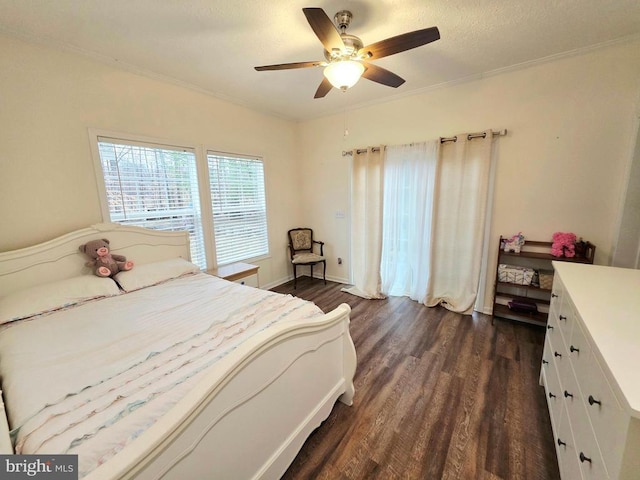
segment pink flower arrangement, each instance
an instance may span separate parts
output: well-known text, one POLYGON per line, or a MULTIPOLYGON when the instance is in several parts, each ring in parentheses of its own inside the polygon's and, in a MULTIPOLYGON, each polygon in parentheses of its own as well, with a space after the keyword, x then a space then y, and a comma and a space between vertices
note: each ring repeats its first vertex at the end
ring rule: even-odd
POLYGON ((572 233, 554 232, 552 238, 553 241, 551 249, 551 255, 558 257, 563 257, 571 258, 575 256, 575 251, 576 235, 572 233))

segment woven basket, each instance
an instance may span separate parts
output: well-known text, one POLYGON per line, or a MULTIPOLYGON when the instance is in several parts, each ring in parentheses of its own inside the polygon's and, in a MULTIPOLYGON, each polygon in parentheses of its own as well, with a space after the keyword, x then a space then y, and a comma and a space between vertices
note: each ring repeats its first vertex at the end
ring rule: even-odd
POLYGON ((530 285, 532 281, 535 272, 533 268, 503 264, 498 264, 498 279, 500 282, 511 283, 518 285, 530 285))
POLYGON ((538 271, 540 288, 550 290, 552 289, 554 274, 552 270, 542 270, 542 269, 538 271))

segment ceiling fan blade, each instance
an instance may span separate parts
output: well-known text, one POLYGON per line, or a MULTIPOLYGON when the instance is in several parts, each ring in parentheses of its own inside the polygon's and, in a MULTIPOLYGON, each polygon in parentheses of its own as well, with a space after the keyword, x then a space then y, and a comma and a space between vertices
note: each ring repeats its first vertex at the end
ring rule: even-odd
POLYGON ((344 50, 345 46, 340 34, 332 22, 322 8, 314 7, 304 8, 302 9, 312 29, 327 51, 330 52, 335 49, 340 50, 344 50))
POLYGON ((314 96, 314 99, 321 98, 325 97, 330 90, 332 89, 332 85, 327 78, 323 78, 323 80, 317 90, 314 96))
POLYGON ((358 51, 359 54, 367 56, 371 59, 376 59, 391 55, 415 48, 440 39, 440 34, 437 27, 430 27, 428 28, 406 33, 380 41, 364 47, 358 51))
POLYGON ((325 62, 319 61, 315 61, 313 62, 301 62, 271 65, 254 67, 257 71, 280 70, 290 69, 305 68, 312 67, 321 66, 325 64, 325 62))
POLYGON ((396 88, 405 83, 405 80, 388 70, 370 63, 362 62, 366 68, 362 76, 367 79, 384 85, 396 88))

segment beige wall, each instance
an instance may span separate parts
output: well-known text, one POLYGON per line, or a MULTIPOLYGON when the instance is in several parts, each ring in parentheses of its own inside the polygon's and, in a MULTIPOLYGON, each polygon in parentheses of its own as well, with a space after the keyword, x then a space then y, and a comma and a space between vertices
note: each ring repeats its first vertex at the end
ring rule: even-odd
POLYGON ((623 189, 637 123, 636 103, 640 89, 640 42, 613 46, 492 76, 348 112, 349 137, 343 138, 344 115, 338 115, 305 122, 298 129, 306 182, 303 187, 312 200, 306 207, 307 222, 318 230, 317 236, 327 242, 330 259, 328 273, 332 278, 348 280, 349 262, 338 265, 335 257, 349 257, 349 158, 341 155, 342 150, 381 144, 400 144, 492 128, 509 130, 508 136, 497 139, 498 154, 489 263, 488 285, 491 290, 496 259, 494 246, 500 235, 511 235, 521 231, 531 240, 549 240, 554 231, 572 231, 597 245, 596 263, 609 264, 614 244, 623 189), (347 219, 336 219, 336 211, 347 211, 347 219))
POLYGON ((212 147, 222 151, 264 156, 272 259, 261 262, 260 279, 263 285, 283 280, 289 274, 286 258, 286 230, 298 223, 300 209, 295 192, 290 187, 298 173, 295 167, 295 124, 243 108, 194 91, 120 70, 87 58, 0 36, 0 226, 0 251, 27 246, 94 223, 102 221, 89 142, 88 127, 212 147))
MULTIPOLYGON (((26 246, 102 220, 96 188, 87 130, 93 128, 204 145, 226 151, 261 155, 265 158, 272 258, 261 263, 261 285, 277 283, 289 275, 284 231, 296 225, 311 225, 326 245, 329 278, 345 281, 349 279, 349 158, 341 156, 341 151, 369 145, 406 143, 488 128, 509 128, 510 134, 496 141, 499 152, 491 240, 522 230, 529 239, 548 239, 555 230, 573 231, 598 245, 596 261, 604 265, 610 261, 637 120, 637 102, 640 85, 640 42, 618 45, 392 101, 348 112, 349 136, 343 138, 344 114, 293 124, 191 90, 123 71, 87 58, 0 36, 0 251, 26 246), (302 196, 290 187, 298 182, 302 196), (336 212, 345 212, 345 218, 337 218, 336 212), (346 260, 339 266, 337 256, 346 260)), ((489 261, 493 269, 496 255, 492 252, 489 261)))

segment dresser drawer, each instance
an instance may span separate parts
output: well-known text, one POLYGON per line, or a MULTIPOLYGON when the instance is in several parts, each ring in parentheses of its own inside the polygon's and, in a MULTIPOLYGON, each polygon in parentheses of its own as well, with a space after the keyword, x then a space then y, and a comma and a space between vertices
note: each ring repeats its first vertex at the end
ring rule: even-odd
POLYGON ((563 404, 560 410, 558 426, 558 433, 555 438, 555 445, 560 473, 563 480, 582 480, 578 457, 575 445, 574 438, 566 408, 563 404))
POLYGON ((588 360, 585 370, 581 372, 580 381, 583 404, 598 441, 607 470, 612 478, 617 478, 620 470, 620 466, 629 423, 629 418, 622 408, 609 384, 597 358, 593 351, 588 360))
POLYGON ((555 336, 551 335, 547 335, 546 340, 549 344, 549 348, 551 360, 557 371, 560 389, 564 388, 565 379, 571 370, 569 355, 564 343, 560 335, 555 336))
POLYGON ((590 368, 592 347, 581 325, 580 321, 576 321, 567 347, 567 351, 570 362, 579 383, 579 387, 583 388, 581 379, 585 378, 585 376, 589 374, 590 368))
POLYGON ((554 343, 561 341, 560 327, 558 318, 559 316, 557 311, 552 302, 552 306, 549 311, 548 318, 546 328, 546 336, 553 338, 554 343))
POLYGON ((562 338, 566 346, 568 347, 572 331, 575 321, 575 316, 574 311, 568 296, 564 294, 557 316, 557 321, 562 338))
POLYGON ((551 331, 558 336, 560 335, 560 329, 559 318, 562 311, 562 305, 563 299, 566 294, 563 286, 559 278, 555 277, 551 295, 547 326, 550 327, 547 332, 551 331))
POLYGON ((609 478, 601 452, 583 403, 578 385, 578 382, 572 372, 567 378, 564 386, 563 399, 569 416, 569 420, 574 436, 576 453, 578 456, 579 466, 584 480, 597 480, 609 478))
POLYGON ((236 283, 253 287, 258 288, 258 276, 257 274, 253 274, 233 281, 236 283))
POLYGON ((558 373, 556 366, 556 362, 554 359, 552 343, 547 335, 542 359, 543 361, 541 370, 543 382, 553 430, 554 434, 557 435, 557 430, 560 411, 562 406, 561 397, 561 388, 558 373))
POLYGON ((555 310, 556 315, 559 312, 561 303, 563 298, 565 294, 565 288, 562 282, 558 276, 555 276, 552 288, 551 296, 550 301, 550 312, 555 310))
POLYGON ((208 273, 232 282, 254 287, 259 288, 259 283, 258 274, 259 266, 242 262, 233 263, 206 271, 208 273))

